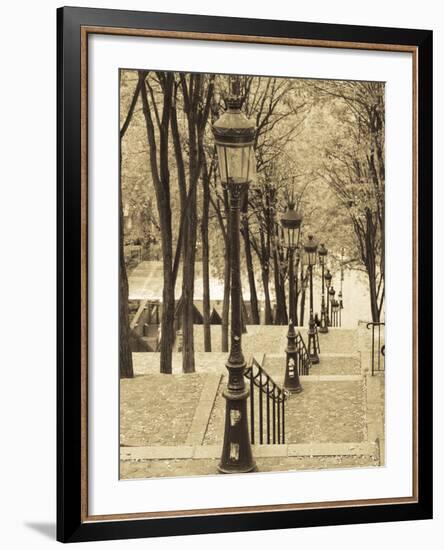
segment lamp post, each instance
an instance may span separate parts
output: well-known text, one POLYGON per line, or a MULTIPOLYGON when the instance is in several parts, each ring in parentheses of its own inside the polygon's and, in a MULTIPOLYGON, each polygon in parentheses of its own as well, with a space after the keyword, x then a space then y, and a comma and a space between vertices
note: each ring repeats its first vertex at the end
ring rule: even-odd
POLYGON ((327 299, 326 314, 326 322, 327 326, 331 326, 331 322, 329 314, 330 304, 329 295, 330 295, 329 291, 331 286, 332 276, 329 270, 327 268, 327 271, 324 277, 326 288, 327 299))
POLYGON ((338 295, 339 303, 339 326, 342 326, 342 320, 343 298, 343 293, 342 295, 344 276, 344 264, 343 260, 344 254, 344 248, 342 248, 341 251, 341 268, 340 275, 341 273, 340 282, 340 290, 338 295))
POLYGON ((228 372, 228 383, 223 395, 226 401, 225 430, 221 458, 218 468, 221 473, 245 473, 254 470, 256 466, 252 453, 248 427, 247 410, 247 400, 249 393, 244 381, 244 372, 246 365, 241 346, 242 329, 241 314, 240 247, 240 203, 242 194, 254 177, 255 171, 255 156, 253 147, 256 130, 254 122, 250 120, 241 112, 240 81, 239 76, 232 76, 230 80, 230 94, 226 101, 227 109, 213 125, 212 129, 216 144, 221 182, 228 190, 230 205, 230 243, 231 265, 231 330, 230 353, 226 365, 228 372))
POLYGON ((342 248, 341 251, 341 288, 340 288, 338 296, 339 300, 339 326, 342 326, 342 311, 344 308, 344 303, 342 300, 342 286, 344 282, 344 248, 342 248))
POLYGON ((290 321, 289 328, 287 335, 286 362, 286 367, 284 383, 284 387, 291 393, 300 393, 303 389, 300 381, 298 369, 299 360, 298 359, 298 350, 296 342, 297 337, 292 320, 290 321))
POLYGON ((330 326, 336 326, 334 321, 335 321, 333 313, 333 309, 335 300, 334 299, 335 295, 335 291, 334 287, 330 287, 329 291, 330 299, 330 314, 329 312, 330 320, 330 326))
POLYGON ((295 204, 293 200, 289 201, 287 210, 281 218, 281 224, 284 235, 284 245, 288 250, 289 274, 289 318, 290 324, 295 322, 297 317, 296 312, 295 286, 294 275, 294 252, 297 248, 299 244, 299 240, 302 217, 298 212, 294 210, 295 204))
POLYGON ((332 302, 332 315, 335 328, 339 326, 339 301, 335 299, 332 302))
POLYGON ((313 308, 313 266, 316 265, 317 257, 317 251, 318 247, 317 243, 312 235, 308 235, 308 241, 304 244, 305 259, 309 272, 310 296, 310 311, 308 337, 308 351, 312 364, 319 364, 319 358, 317 350, 317 327, 314 319, 313 308))
POLYGON ((340 289, 338 296, 338 307, 339 323, 339 327, 343 326, 342 325, 342 315, 343 303, 342 292, 340 289))
POLYGON ((319 260, 322 270, 322 285, 321 308, 321 315, 319 333, 328 333, 328 327, 326 314, 325 307, 325 278, 324 273, 326 257, 329 252, 321 242, 318 252, 319 260))

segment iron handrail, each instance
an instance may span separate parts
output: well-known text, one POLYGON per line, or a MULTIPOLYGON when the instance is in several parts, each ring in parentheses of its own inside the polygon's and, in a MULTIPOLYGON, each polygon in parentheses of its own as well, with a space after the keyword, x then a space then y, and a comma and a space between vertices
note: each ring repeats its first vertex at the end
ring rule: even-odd
POLYGON ((321 353, 320 346, 319 337, 319 333, 317 325, 315 325, 315 344, 317 353, 319 354, 321 353))
POLYGON ((311 362, 309 354, 304 340, 299 330, 296 337, 296 343, 298 355, 298 375, 308 375, 311 368, 311 362))
POLYGON ((258 362, 253 356, 244 371, 244 375, 250 382, 250 433, 251 443, 255 445, 256 437, 255 415, 256 411, 255 404, 257 396, 258 420, 259 424, 258 428, 259 444, 276 444, 285 444, 285 403, 289 396, 289 392, 279 386, 258 362), (264 428, 266 428, 266 438, 264 438, 264 428))
POLYGON ((368 322, 365 327, 368 329, 372 328, 372 349, 371 358, 372 376, 374 376, 375 372, 381 372, 385 370, 385 342, 381 347, 381 326, 385 326, 385 322, 368 322), (375 345, 375 327, 378 327, 378 342, 376 347, 375 345), (377 351, 377 369, 375 363, 375 347, 377 351), (381 357, 384 357, 384 364, 383 368, 381 368, 381 357))

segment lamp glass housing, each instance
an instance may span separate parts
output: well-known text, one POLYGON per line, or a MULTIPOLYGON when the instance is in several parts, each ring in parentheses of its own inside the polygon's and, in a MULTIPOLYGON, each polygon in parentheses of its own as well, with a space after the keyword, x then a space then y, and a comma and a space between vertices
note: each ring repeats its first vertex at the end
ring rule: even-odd
POLYGON ((324 266, 325 265, 326 257, 328 253, 328 251, 324 245, 325 244, 321 243, 318 250, 319 262, 321 266, 324 266))
POLYGON ((305 264, 309 266, 314 266, 317 262, 317 251, 318 247, 317 243, 312 235, 308 235, 308 241, 304 244, 305 258, 305 264))
POLYGON ((298 247, 299 243, 299 239, 302 220, 302 217, 300 213, 294 209, 294 202, 290 202, 287 210, 281 218, 281 225, 284 231, 285 239, 285 246, 290 249, 294 249, 298 247))
POLYGON ((240 144, 236 145, 232 145, 216 142, 221 182, 226 185, 233 184, 247 184, 255 180, 256 174, 256 161, 253 146, 248 144, 244 145, 240 144))
POLYGON ((256 172, 256 161, 254 151, 254 146, 256 131, 255 122, 247 118, 241 110, 241 99, 239 95, 239 78, 233 77, 231 84, 231 95, 226 99, 227 109, 213 124, 212 129, 217 149, 219 168, 222 184, 227 185, 240 185, 247 184, 255 180, 256 172))
POLYGON ((328 269, 327 272, 324 277, 327 288, 328 290, 330 287, 332 279, 332 275, 328 269))

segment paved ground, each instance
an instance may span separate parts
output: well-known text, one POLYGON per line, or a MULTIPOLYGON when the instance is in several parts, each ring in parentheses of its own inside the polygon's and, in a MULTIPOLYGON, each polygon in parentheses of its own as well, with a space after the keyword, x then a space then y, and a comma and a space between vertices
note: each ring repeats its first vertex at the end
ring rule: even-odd
POLYGON ((329 328, 329 332, 326 334, 319 334, 321 354, 329 353, 348 354, 356 353, 358 345, 357 331, 352 329, 347 329, 329 328))
MULTIPOLYGON (((364 440, 366 433, 365 400, 363 381, 321 381, 311 382, 308 377, 303 377, 303 392, 292 395, 287 403, 285 416, 286 426, 286 443, 359 442, 364 440)), ((225 376, 221 383, 204 440, 204 445, 222 444, 225 409, 225 400, 221 394, 226 385, 225 376)), ((258 434, 259 426, 257 420, 255 430, 258 434)), ((259 418, 257 406, 255 418, 259 418)))
MULTIPOLYGON (((322 359, 320 363, 312 366, 311 375, 314 376, 337 375, 360 375, 361 371, 359 354, 342 355, 328 353, 330 354, 322 354, 322 359)), ((263 364, 265 369, 273 378, 277 383, 283 381, 285 369, 285 356, 282 354, 271 354, 267 353, 263 364)))
MULTIPOLYGON (((195 364, 196 372, 200 373, 209 372, 224 372, 228 354, 220 352, 215 353, 195 352, 195 364)), ((160 357, 160 353, 154 352, 137 352, 133 354, 133 363, 135 375, 159 374, 160 357)), ((172 369, 174 374, 182 374, 182 353, 173 353, 172 369)))
POLYGON ((198 405, 205 379, 205 375, 198 374, 174 375, 157 374, 148 376, 137 376, 132 379, 122 379, 120 383, 120 435, 121 445, 176 445, 185 443, 192 423, 195 411, 198 405))
MULTIPOLYGON (((242 348, 245 356, 247 357, 254 353, 266 352, 273 353, 283 353, 287 342, 286 335, 289 327, 283 326, 257 325, 248 325, 246 333, 242 335, 242 348)), ((221 352, 221 326, 211 325, 212 347, 212 352, 221 352)), ((200 352, 204 352, 203 326, 194 325, 194 335, 195 351, 200 352)))

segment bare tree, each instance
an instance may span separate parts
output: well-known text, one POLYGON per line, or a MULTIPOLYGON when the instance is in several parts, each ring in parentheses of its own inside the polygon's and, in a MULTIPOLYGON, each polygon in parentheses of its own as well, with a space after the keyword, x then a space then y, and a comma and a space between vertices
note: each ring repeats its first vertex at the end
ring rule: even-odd
POLYGON ((183 342, 182 354, 183 358, 183 372, 195 372, 194 345, 194 289, 197 225, 197 186, 204 162, 204 150, 203 143, 205 129, 209 115, 214 85, 214 77, 201 74, 192 74, 178 73, 178 84, 175 89, 171 124, 181 197, 182 208, 181 223, 181 231, 183 263, 182 294, 182 320, 183 342), (186 121, 186 139, 180 132, 177 116, 176 100, 178 88, 182 93, 182 105, 186 121), (188 171, 185 170, 184 157, 181 144, 185 139, 188 156, 188 171), (188 174, 188 186, 186 180, 186 174, 188 174))
MULTIPOLYGON (((122 192, 121 188, 119 190, 119 333, 119 372, 121 378, 133 378, 134 374, 130 341, 129 313, 128 308, 128 280, 124 256, 123 211, 122 192)), ((140 80, 136 86, 132 97, 126 117, 120 131, 120 142, 119 171, 121 171, 122 159, 122 142, 133 116, 136 104, 139 96, 141 85, 140 80)), ((122 178, 119 177, 120 185, 122 185, 122 178)))
POLYGON ((172 373, 172 351, 174 340, 175 281, 173 274, 173 252, 170 193, 169 152, 169 131, 174 85, 174 77, 172 73, 156 73, 157 81, 160 87, 159 92, 155 98, 151 84, 148 80, 149 72, 139 70, 138 73, 141 84, 141 97, 146 129, 146 135, 149 148, 149 157, 150 171, 155 190, 162 244, 163 276, 163 293, 162 297, 163 311, 161 322, 160 360, 160 373, 172 373))

